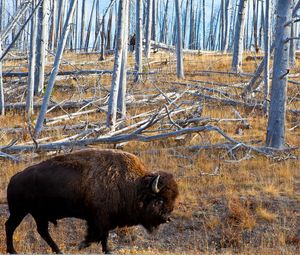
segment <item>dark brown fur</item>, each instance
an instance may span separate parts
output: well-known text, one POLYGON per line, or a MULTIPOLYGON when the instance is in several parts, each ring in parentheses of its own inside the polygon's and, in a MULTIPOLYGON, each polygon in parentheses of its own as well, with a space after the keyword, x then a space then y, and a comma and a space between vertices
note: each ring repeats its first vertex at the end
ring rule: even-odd
POLYGON ((163 223, 167 222, 169 216, 173 209, 178 192, 177 184, 171 174, 164 172, 150 173, 139 158, 129 153, 116 150, 96 150, 90 149, 52 158, 30 167, 12 177, 7 190, 7 196, 10 212, 10 216, 6 223, 7 252, 15 253, 12 240, 13 232, 25 216, 30 213, 36 221, 39 234, 46 240, 54 252, 59 253, 59 249, 48 233, 48 221, 56 223, 56 220, 67 217, 76 217, 86 220, 88 228, 85 240, 80 244, 80 248, 88 247, 92 242, 101 242, 104 253, 109 251, 107 245, 108 231, 117 227, 129 226, 141 224, 150 232, 163 223), (159 192, 154 192, 152 186, 158 175, 160 176, 158 183, 159 192))

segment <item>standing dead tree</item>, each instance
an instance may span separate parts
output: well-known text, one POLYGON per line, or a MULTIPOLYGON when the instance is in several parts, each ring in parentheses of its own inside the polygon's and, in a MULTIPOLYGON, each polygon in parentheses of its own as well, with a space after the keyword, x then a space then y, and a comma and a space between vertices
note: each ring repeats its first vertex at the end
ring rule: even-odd
POLYGON ((141 0, 137 0, 136 5, 136 31, 135 50, 135 69, 137 73, 135 78, 135 82, 139 82, 140 80, 140 76, 138 73, 142 72, 142 50, 143 44, 142 46, 143 38, 143 17, 142 13, 143 7, 143 1, 141 0))
POLYGON ((126 42, 124 42, 125 38, 124 37, 124 26, 126 23, 125 19, 127 19, 126 10, 126 4, 127 0, 120 0, 119 5, 118 16, 117 33, 117 37, 115 51, 115 57, 113 74, 110 93, 108 105, 107 120, 107 127, 114 131, 116 125, 117 115, 117 110, 118 96, 121 80, 121 72, 122 64, 125 69, 123 61, 125 61, 123 53, 123 47, 126 42))
POLYGON ((151 39, 151 31, 152 25, 151 27, 152 21, 152 0, 147 0, 147 11, 146 15, 147 15, 146 25, 146 29, 145 40, 146 38, 145 52, 144 54, 146 58, 148 58, 150 57, 151 39))
POLYGON ((52 70, 50 75, 49 82, 47 86, 45 94, 43 99, 43 103, 40 110, 36 124, 34 134, 35 138, 37 138, 40 134, 42 130, 44 121, 50 98, 55 82, 62 56, 64 48, 66 44, 67 39, 70 29, 73 14, 75 9, 76 3, 77 0, 71 0, 69 7, 63 30, 57 50, 52 70))
MULTIPOLYGON (((0 115, 4 115, 5 113, 4 94, 3 84, 2 73, 2 62, 0 59, 0 115)), ((0 36, 0 55, 2 55, 2 39, 0 36)))
MULTIPOLYGON (((36 37, 37 33, 36 18, 36 13, 35 13, 32 18, 31 22, 30 45, 29 63, 28 72, 28 89, 27 94, 26 107, 28 118, 29 120, 30 116, 33 112, 33 98, 34 90, 35 78, 36 58, 36 37)), ((31 4, 32 4, 32 9, 34 9, 35 4, 36 0, 33 0, 31 4)))
POLYGON ((182 25, 181 20, 182 20, 180 4, 179 5, 179 0, 176 0, 175 2, 176 14, 176 22, 177 26, 176 33, 177 36, 176 41, 176 51, 177 67, 176 69, 178 78, 184 78, 183 61, 182 41, 182 25))
POLYGON ((240 71, 241 70, 242 58, 243 49, 244 35, 244 25, 245 9, 247 2, 247 0, 240 0, 239 2, 237 18, 235 27, 234 46, 233 51, 232 66, 232 70, 236 72, 240 71))
POLYGON ((285 141, 285 128, 286 110, 287 88, 287 82, 289 70, 289 53, 288 55, 290 43, 289 42, 291 34, 291 28, 290 28, 292 16, 292 0, 278 0, 277 7, 277 16, 275 42, 275 48, 273 68, 273 75, 271 93, 271 98, 268 122, 267 134, 266 141, 266 145, 272 147, 279 148, 283 148, 285 141))
POLYGON ((35 64, 36 62, 34 89, 34 94, 36 95, 41 94, 44 88, 45 63, 46 51, 46 50, 48 42, 47 36, 48 38, 48 15, 49 17, 47 10, 48 4, 48 0, 43 0, 43 2, 39 8, 38 13, 38 28, 36 40, 36 57, 35 64))

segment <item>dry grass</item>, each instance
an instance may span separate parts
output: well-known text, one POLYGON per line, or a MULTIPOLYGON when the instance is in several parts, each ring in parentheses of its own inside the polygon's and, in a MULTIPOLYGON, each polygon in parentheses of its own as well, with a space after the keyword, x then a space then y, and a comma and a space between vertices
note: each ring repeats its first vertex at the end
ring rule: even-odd
MULTIPOLYGON (((299 160, 289 157, 293 155, 299 157, 299 151, 279 154, 276 158, 269 158, 251 152, 247 158, 248 150, 237 150, 230 154, 224 149, 211 149, 191 151, 184 149, 169 150, 170 147, 220 143, 227 141, 216 132, 204 132, 187 136, 182 140, 168 139, 146 143, 133 141, 125 145, 123 149, 139 155, 151 170, 163 169, 172 172, 178 181, 180 194, 174 216, 174 221, 169 225, 163 226, 157 235, 151 237, 140 227, 134 228, 135 240, 125 241, 114 233, 110 236, 112 244, 118 254, 237 254, 296 254, 300 248, 295 244, 288 244, 287 240, 295 235, 299 222, 299 196, 295 182, 300 179, 299 160), (199 173, 212 173, 216 166, 220 166, 220 173, 215 176, 203 175, 199 173)), ((128 82, 128 93, 132 95, 143 94, 157 94, 154 84, 164 91, 183 91, 184 87, 170 84, 166 81, 177 81, 174 72, 176 66, 172 55, 159 52, 152 57, 149 65, 145 65, 145 71, 156 70, 161 74, 144 76, 142 84, 134 84, 130 76, 128 82)), ((249 78, 230 75, 204 74, 194 73, 199 70, 230 71, 231 55, 194 55, 185 57, 186 81, 195 80, 233 84, 248 82, 249 78)), ((111 76, 103 76, 75 77, 60 78, 53 93, 53 99, 58 102, 64 99, 104 98, 109 88, 111 76)), ((267 118, 262 112, 236 107, 241 115, 247 119, 250 125, 250 129, 242 128, 242 134, 236 134, 240 124, 223 122, 213 123, 233 138, 248 143, 254 142, 263 146, 266 132, 267 118)), ((82 221, 70 219, 60 221, 57 228, 50 228, 53 237, 66 253, 78 253, 77 245, 83 238, 85 226, 82 221)), ((35 230, 35 223, 28 216, 15 233, 16 249, 21 252, 49 253, 50 251, 35 230)), ((24 160, 17 164, 0 158, 0 202, 6 202, 6 187, 11 176, 28 166, 49 156, 33 154, 22 154, 24 160)), ((1 128, 20 128, 22 132, 10 133, 0 132, 0 144, 6 144, 17 137, 20 143, 30 141, 23 111, 9 111, 5 117, 0 117, 1 128)), ((61 70, 88 69, 112 69, 113 61, 98 62, 98 56, 68 53, 64 58, 73 65, 64 65, 61 70)), ((234 118, 235 116, 231 106, 225 106, 218 103, 202 100, 202 117, 221 118, 234 118)), ((300 128, 290 129, 300 122, 298 117, 288 115, 287 120, 286 140, 289 145, 299 146, 300 128)), ((62 122, 58 125, 70 125, 83 121, 98 123, 105 121, 105 114, 98 112, 62 122)), ((5 252, 4 223, 8 214, 6 207, 0 205, 0 254, 5 252)), ((163 103, 128 109, 128 117, 144 112, 163 107, 163 103)), ((76 133, 58 130, 42 133, 52 141, 76 133)), ((246 60, 248 53, 244 57, 243 68, 244 72, 253 72, 259 60, 246 60)), ((4 62, 4 69, 23 64, 26 72, 26 61, 15 62, 4 62)), ((94 253, 99 251, 100 246, 94 245, 83 253, 94 253)), ((62 109, 47 114, 47 118, 64 114, 62 109)), ((299 95, 299 88, 289 88, 289 96, 299 95)), ((227 89, 232 94, 238 96, 241 89, 227 89)), ((199 98, 188 95, 183 100, 200 100, 199 98)), ((129 55, 129 64, 132 69, 134 62, 134 57, 129 55)), ((299 102, 288 106, 299 109, 299 102)), ((112 145, 100 145, 95 147, 112 148, 112 145)), ((215 85, 203 84, 207 87, 220 88, 215 85)), ((70 113, 77 110, 65 109, 70 113)), ((133 123, 137 120, 126 123, 133 123)))

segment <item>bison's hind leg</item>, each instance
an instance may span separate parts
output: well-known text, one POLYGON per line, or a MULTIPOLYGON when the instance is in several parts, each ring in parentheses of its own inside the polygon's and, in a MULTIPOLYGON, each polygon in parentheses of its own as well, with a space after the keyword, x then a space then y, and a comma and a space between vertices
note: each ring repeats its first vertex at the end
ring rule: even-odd
POLYGON ((14 254, 16 254, 16 252, 13 245, 13 234, 15 230, 19 225, 23 219, 26 215, 26 213, 13 213, 11 210, 10 214, 11 213, 8 219, 5 224, 6 232, 7 251, 7 253, 14 254))
POLYGON ((48 230, 48 220, 36 217, 33 216, 36 222, 37 226, 37 230, 40 235, 47 243, 51 248, 53 252, 58 253, 62 253, 56 244, 51 237, 48 230))

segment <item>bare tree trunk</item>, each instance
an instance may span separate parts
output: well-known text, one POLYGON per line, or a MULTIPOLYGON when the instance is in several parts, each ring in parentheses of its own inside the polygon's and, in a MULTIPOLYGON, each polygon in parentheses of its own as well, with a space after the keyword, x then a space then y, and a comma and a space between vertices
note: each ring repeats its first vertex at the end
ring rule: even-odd
POLYGON ((101 30, 102 28, 101 35, 101 53, 100 60, 104 60, 105 58, 105 40, 106 42, 105 37, 105 17, 104 15, 102 19, 102 23, 101 30))
POLYGON ((213 27, 214 21, 213 23, 214 17, 214 0, 212 0, 211 3, 211 14, 210 23, 209 32, 207 40, 207 44, 206 48, 208 49, 212 49, 212 41, 213 31, 213 27))
POLYGON ((202 7, 202 15, 203 13, 202 18, 203 20, 202 21, 203 25, 202 23, 203 29, 202 31, 203 35, 203 50, 206 50, 206 23, 205 25, 206 19, 205 17, 206 15, 205 0, 203 0, 202 7))
POLYGON ((194 9, 194 2, 195 1, 191 0, 190 9, 190 27, 189 44, 189 49, 195 49, 195 33, 194 20, 195 16, 194 9))
POLYGON ((43 91, 44 87, 44 80, 45 64, 46 48, 48 40, 47 41, 48 35, 47 37, 48 27, 48 21, 47 6, 48 0, 44 0, 42 4, 39 8, 38 15, 38 31, 36 39, 38 40, 36 42, 37 46, 36 53, 37 51, 36 60, 36 66, 34 93, 35 95, 39 94, 43 91))
POLYGON ((147 13, 146 33, 145 37, 146 37, 145 56, 146 58, 150 58, 151 39, 151 35, 152 13, 152 0, 147 0, 147 13))
MULTIPOLYGON (((30 116, 33 112, 33 102, 34 86, 35 80, 36 60, 36 38, 37 34, 36 17, 36 12, 32 17, 31 23, 30 44, 30 49, 28 73, 28 87, 27 94, 26 107, 27 115, 30 116)), ((32 9, 34 9, 35 5, 35 0, 33 0, 32 3, 32 9)))
POLYGON ((143 25, 142 23, 143 19, 142 14, 143 16, 143 1, 141 0, 137 0, 136 5, 136 31, 135 50, 135 69, 137 73, 136 76, 135 78, 135 82, 139 82, 140 80, 140 76, 138 73, 141 72, 142 72, 142 55, 143 43, 142 45, 143 39, 143 25))
MULTIPOLYGON (((290 39, 289 56, 289 64, 291 67, 295 67, 296 63, 296 42, 293 38, 291 41, 290 39)), ((296 36, 296 28, 297 24, 295 23, 291 23, 291 38, 297 37, 296 36)), ((294 0, 292 0, 292 5, 294 5, 294 0)))
POLYGON ((111 89, 109 99, 108 105, 107 120, 107 127, 109 127, 112 131, 115 129, 117 114, 117 102, 119 90, 120 82, 121 71, 122 59, 124 39, 123 26, 126 17, 127 18, 124 13, 126 6, 126 1, 128 0, 120 0, 119 5, 118 16, 117 33, 117 37, 115 51, 115 57, 114 68, 113 72, 111 89))
POLYGON ((56 0, 52 0, 52 9, 51 22, 50 35, 50 39, 51 43, 49 45, 51 51, 54 51, 56 36, 55 37, 56 31, 56 8, 57 10, 56 4, 57 6, 56 0))
POLYGON ((92 24, 92 19, 95 6, 96 2, 96 0, 93 0, 92 8, 91 10, 90 17, 88 25, 88 28, 86 36, 85 45, 85 51, 88 52, 89 44, 91 30, 92 24))
POLYGON ((238 17, 237 17, 235 30, 234 43, 233 55, 232 64, 232 70, 236 72, 241 71, 242 59, 243 48, 244 34, 244 23, 245 9, 247 2, 247 0, 240 0, 239 2, 238 13, 238 17))
MULTIPOLYGON (((4 95, 3 83, 2 74, 2 62, 0 59, 0 115, 4 115, 5 114, 5 110, 4 95)), ((0 36, 0 57, 2 54, 2 39, 0 36)))
POLYGON ((100 4, 99 0, 96 0, 96 9, 95 22, 95 26, 94 41, 94 45, 93 50, 94 50, 98 51, 100 48, 100 42, 101 41, 97 40, 97 37, 101 29, 101 24, 100 20, 101 20, 100 16, 100 12, 99 7, 100 9, 100 4))
POLYGON ((78 33, 79 17, 79 5, 78 1, 76 1, 75 16, 75 22, 74 27, 75 25, 74 34, 75 48, 75 52, 79 51, 78 50, 78 33))
POLYGON ((266 0, 265 5, 265 13, 264 38, 264 49, 265 53, 264 60, 264 104, 265 112, 268 113, 269 109, 269 89, 270 75, 269 71, 270 61, 270 35, 269 37, 270 31, 270 20, 271 20, 269 8, 270 8, 270 0, 266 0))
POLYGON ((190 0, 186 0, 185 16, 184 17, 183 33, 183 48, 185 48, 186 38, 186 36, 188 28, 188 24, 187 20, 188 14, 189 4, 190 0))
POLYGON ((152 4, 152 18, 151 31, 152 29, 151 35, 151 39, 154 41, 156 41, 156 15, 157 9, 156 11, 157 7, 156 0, 151 0, 153 1, 152 4))
POLYGON ((225 24, 224 28, 225 30, 224 32, 224 36, 222 44, 223 45, 222 48, 223 53, 226 53, 228 49, 229 37, 230 24, 229 15, 229 9, 230 0, 225 0, 225 16, 224 20, 225 24))
POLYGON ((34 133, 35 138, 38 138, 43 127, 43 125, 49 101, 55 82, 62 56, 66 43, 70 29, 71 23, 77 0, 71 0, 69 6, 69 8, 67 16, 64 25, 62 34, 57 50, 55 57, 53 67, 50 76, 48 86, 47 86, 40 112, 38 116, 34 133))
POLYGON ((57 22, 55 26, 56 26, 56 34, 55 36, 56 38, 54 42, 54 47, 57 48, 57 44, 60 39, 61 34, 62 18, 64 16, 63 12, 64 14, 64 1, 59 1, 58 9, 57 20, 56 20, 57 22))
POLYGON ((266 141, 266 145, 272 147, 276 148, 280 148, 284 147, 285 141, 285 130, 287 86, 287 82, 289 67, 289 41, 286 39, 290 37, 291 30, 289 22, 292 20, 292 0, 278 0, 277 9, 277 20, 276 24, 275 37, 275 49, 273 67, 273 75, 271 93, 271 99, 269 115, 266 141))
POLYGON ((177 77, 183 79, 184 77, 183 55, 182 46, 182 21, 181 10, 179 2, 179 0, 175 0, 176 18, 177 29, 176 30, 177 37, 176 48, 176 54, 177 68, 176 66, 177 73, 177 77))
POLYGON ((107 43, 106 47, 107 49, 111 49, 111 43, 112 27, 112 11, 113 11, 111 7, 110 9, 108 21, 107 28, 107 38, 106 43, 107 43))
POLYGON ((122 37, 124 38, 124 42, 123 46, 122 55, 121 67, 120 84, 118 93, 117 112, 117 117, 124 119, 126 118, 126 97, 127 67, 128 46, 127 40, 128 42, 129 21, 130 15, 128 15, 129 9, 129 1, 126 0, 125 3, 124 16, 123 33, 122 37))
POLYGON ((81 24, 81 30, 80 45, 80 49, 83 50, 84 48, 84 42, 85 26, 85 14, 86 0, 82 0, 82 9, 81 24))
POLYGON ((166 43, 167 38, 168 24, 167 25, 168 12, 169 0, 167 0, 165 7, 163 21, 161 32, 160 38, 160 42, 166 43))

